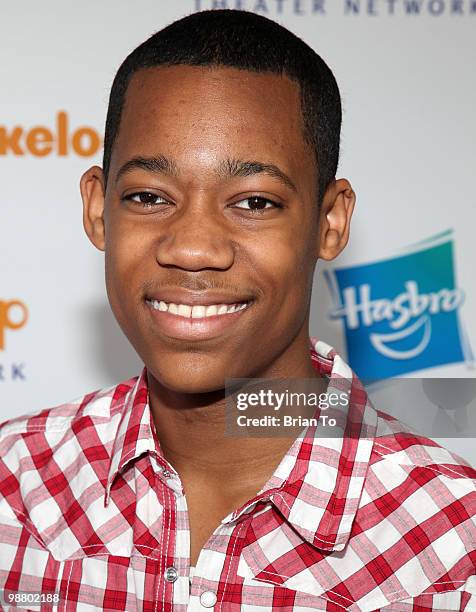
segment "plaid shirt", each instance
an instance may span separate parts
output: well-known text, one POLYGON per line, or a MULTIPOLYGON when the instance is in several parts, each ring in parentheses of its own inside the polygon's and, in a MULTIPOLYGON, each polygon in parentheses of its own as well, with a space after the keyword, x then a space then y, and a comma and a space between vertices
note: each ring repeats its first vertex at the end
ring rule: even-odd
MULTIPOLYGON (((347 365, 329 346, 311 337, 311 358, 316 369, 350 393, 347 421, 366 434, 326 438, 312 426, 296 439, 265 487, 255 497, 222 520, 200 554, 190 586, 189 582, 190 544, 186 501, 178 474, 162 455, 149 407, 146 369, 140 376, 57 407, 5 422, 0 429, 0 588, 7 592, 58 593, 58 610, 195 611, 211 609, 227 611, 385 610, 394 612, 476 610, 476 512, 475 469, 431 440, 409 433, 401 423, 371 407, 363 387, 347 365)), ((22 604, 28 611, 41 608, 30 604, 22 604)), ((41 610, 54 609, 43 602, 41 610)))

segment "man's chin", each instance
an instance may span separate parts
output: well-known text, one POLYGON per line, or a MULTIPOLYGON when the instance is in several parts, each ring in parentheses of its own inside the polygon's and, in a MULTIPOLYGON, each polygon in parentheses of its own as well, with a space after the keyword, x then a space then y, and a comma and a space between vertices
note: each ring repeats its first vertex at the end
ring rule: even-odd
POLYGON ((166 389, 169 393, 189 395, 212 394, 224 395, 225 379, 207 376, 200 377, 198 375, 191 377, 185 375, 181 377, 173 376, 155 375, 148 369, 148 377, 152 374, 157 387, 166 389))
POLYGON ((149 368, 146 362, 149 379, 152 375, 158 387, 163 387, 172 393, 185 394, 198 394, 218 392, 223 391, 225 387, 225 381, 230 375, 221 362, 216 368, 210 363, 202 363, 198 364, 196 360, 190 360, 185 358, 177 361, 167 360, 167 363, 151 364, 149 368))

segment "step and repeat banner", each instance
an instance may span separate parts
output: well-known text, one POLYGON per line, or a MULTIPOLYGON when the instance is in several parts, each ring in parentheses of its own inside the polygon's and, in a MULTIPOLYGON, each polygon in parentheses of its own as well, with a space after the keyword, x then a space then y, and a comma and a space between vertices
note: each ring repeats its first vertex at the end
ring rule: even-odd
POLYGON ((476 81, 473 77, 476 52, 476 0, 152 0, 67 3, 51 0, 37 3, 21 0, 3 7, 0 29, 2 99, 0 117, 0 421, 53 406, 139 373, 143 365, 123 336, 109 308, 104 285, 104 255, 91 245, 84 233, 78 179, 90 165, 101 162, 103 130, 110 86, 119 64, 135 46, 173 20, 196 11, 225 8, 250 10, 278 21, 309 43, 332 68, 339 84, 343 103, 342 150, 338 176, 349 178, 358 196, 349 246, 336 261, 316 266, 310 333, 333 345, 369 385, 381 408, 424 430, 470 461, 476 464, 476 383, 472 349, 476 345, 475 204, 474 176, 476 160, 476 81), (416 378, 417 392, 401 382, 416 378))

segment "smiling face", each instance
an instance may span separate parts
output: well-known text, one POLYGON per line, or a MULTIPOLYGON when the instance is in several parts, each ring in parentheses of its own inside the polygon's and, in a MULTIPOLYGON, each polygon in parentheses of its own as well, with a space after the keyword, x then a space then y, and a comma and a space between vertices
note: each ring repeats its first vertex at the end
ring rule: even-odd
MULTIPOLYGON (((140 69, 129 84, 117 139, 114 145, 104 202, 99 168, 92 168, 82 178, 86 231, 95 245, 106 252, 106 289, 114 313, 122 329, 153 376, 161 385, 178 392, 198 393, 223 388, 225 377, 283 376, 300 375, 310 371, 308 348, 308 318, 314 268, 321 249, 330 248, 329 259, 345 245, 330 236, 329 222, 319 223, 315 155, 305 140, 298 85, 286 77, 227 68, 180 66, 140 69), (240 310, 228 313, 233 302, 240 310), (217 305, 217 310, 205 308, 208 303, 217 305)), ((323 214, 341 196, 343 209, 349 210, 349 198, 341 195, 348 184, 331 192, 323 214)), ((333 215, 342 222, 342 213, 333 215)))

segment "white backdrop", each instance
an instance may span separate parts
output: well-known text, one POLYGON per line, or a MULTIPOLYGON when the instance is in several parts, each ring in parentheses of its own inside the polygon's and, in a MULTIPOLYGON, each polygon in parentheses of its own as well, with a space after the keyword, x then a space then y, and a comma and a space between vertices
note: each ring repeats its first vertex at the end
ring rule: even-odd
MULTIPOLYGON (((40 3, 20 1, 3 7, 0 33, 2 97, 0 119, 0 420, 49 407, 139 373, 142 365, 115 322, 108 305, 104 285, 103 254, 93 248, 83 232, 78 182, 83 170, 102 159, 97 140, 102 136, 110 86, 119 64, 134 47, 163 26, 188 13, 209 8, 239 8, 253 10, 278 21, 303 38, 331 65, 340 86, 344 108, 341 161, 338 175, 348 177, 358 195, 349 247, 329 270, 389 260, 408 252, 407 247, 449 230, 454 259, 452 264, 462 297, 455 312, 460 336, 453 341, 456 322, 438 312, 411 315, 431 341, 424 348, 425 336, 413 341, 421 348, 418 362, 399 357, 395 361, 403 376, 474 378, 470 350, 476 339, 474 259, 475 194, 474 187, 476 82, 472 76, 476 45, 476 2, 468 0, 365 0, 249 0, 221 2, 190 0, 129 2, 124 0, 72 3, 49 0, 40 3), (13 329, 24 313, 9 302, 20 301, 29 313, 24 326, 13 329), (464 359, 446 356, 446 341, 453 345, 452 355, 464 345, 464 359)), ((328 318, 335 305, 319 264, 313 292, 311 333, 332 344, 347 358, 350 350, 344 318, 328 318)), ((420 284, 438 277, 441 262, 436 251, 428 254, 435 268, 429 272, 416 260, 404 262, 408 275, 419 274, 420 284)), ((476 463, 474 439, 448 439, 447 445, 476 463)), ((380 298, 393 299, 401 292, 382 285, 380 298)), ((372 361, 362 357, 351 362, 358 372, 372 361)), ((449 288, 437 279, 428 291, 449 288)), ((374 283, 386 272, 376 269, 374 283)), ((383 355, 376 355, 377 371, 383 355)))

